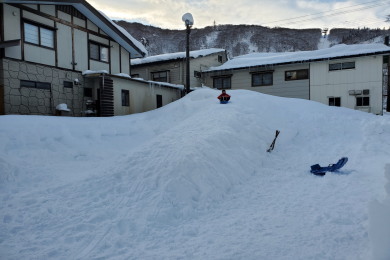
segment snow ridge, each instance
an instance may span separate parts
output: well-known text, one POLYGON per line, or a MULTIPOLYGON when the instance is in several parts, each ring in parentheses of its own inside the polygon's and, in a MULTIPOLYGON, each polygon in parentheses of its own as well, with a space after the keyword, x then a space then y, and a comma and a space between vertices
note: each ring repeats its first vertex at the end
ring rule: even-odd
POLYGON ((202 87, 179 100, 154 111, 127 116, 107 118, 79 118, 32 116, 0 116, 0 259, 292 259, 366 259, 371 250, 367 227, 369 204, 373 199, 383 198, 383 175, 381 171, 389 158, 390 123, 388 118, 342 108, 329 107, 315 102, 270 96, 246 90, 228 90, 233 99, 226 105, 219 104, 217 98, 219 91, 202 87), (349 157, 348 163, 341 172, 320 177, 309 174, 310 165, 333 163, 343 156, 349 157), (272 154, 266 152, 277 129, 281 131, 272 154))

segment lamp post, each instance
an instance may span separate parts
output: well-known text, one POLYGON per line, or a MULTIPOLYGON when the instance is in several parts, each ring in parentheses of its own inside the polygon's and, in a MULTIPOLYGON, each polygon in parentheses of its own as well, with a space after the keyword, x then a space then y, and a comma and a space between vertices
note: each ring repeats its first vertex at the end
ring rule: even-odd
POLYGON ((190 66, 189 47, 189 40, 190 32, 191 28, 194 23, 194 20, 191 13, 187 13, 182 16, 182 20, 185 24, 186 28, 186 87, 185 85, 186 89, 185 91, 187 95, 190 91, 190 66))

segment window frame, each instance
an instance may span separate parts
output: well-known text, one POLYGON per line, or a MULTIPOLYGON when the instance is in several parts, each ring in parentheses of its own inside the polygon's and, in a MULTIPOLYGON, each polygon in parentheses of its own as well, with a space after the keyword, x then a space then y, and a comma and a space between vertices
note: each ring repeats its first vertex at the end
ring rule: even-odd
POLYGON ((328 105, 330 106, 341 107, 341 97, 328 97, 328 105), (331 99, 333 99, 333 101, 331 104, 331 99))
POLYGON ((165 82, 169 83, 170 77, 169 79, 170 73, 169 73, 170 71, 169 70, 165 70, 163 71, 159 71, 151 72, 151 80, 154 81, 161 82, 165 82), (159 76, 157 77, 154 76, 156 75, 159 74, 159 76), (161 76, 161 74, 165 74, 165 76, 161 76), (163 79, 165 80, 162 80, 163 79))
POLYGON ((87 98, 93 98, 93 88, 85 87, 83 89, 83 96, 87 98))
POLYGON ((360 96, 356 96, 356 107, 369 107, 370 105, 370 97, 368 96, 362 95, 358 95, 360 96))
POLYGON ((163 96, 159 94, 156 94, 156 107, 159 108, 163 106, 163 96))
POLYGON ((285 71, 285 81, 305 80, 308 79, 309 79, 309 69, 301 69, 297 70, 293 70, 285 71), (290 73, 295 75, 288 76, 290 73))
POLYGON ((51 83, 47 82, 42 82, 26 80, 20 80, 20 88, 32 88, 46 90, 51 90, 51 83))
POLYGON ((330 63, 329 62, 328 69, 330 71, 348 70, 356 69, 356 62, 354 61, 345 61, 347 62, 330 63), (349 66, 349 65, 353 64, 353 66, 349 66))
POLYGON ((56 45, 56 29, 49 26, 44 25, 28 20, 23 20, 22 24, 23 32, 23 37, 24 43, 41 47, 49 49, 54 50, 56 45), (35 27, 37 31, 32 34, 32 35, 36 37, 36 40, 34 41, 31 40, 31 37, 26 37, 27 33, 32 31, 25 27, 28 26, 35 27), (51 42, 51 44, 45 44, 45 39, 47 39, 43 36, 46 35, 41 31, 46 31, 51 32, 50 38, 51 42))
POLYGON ((72 89, 73 87, 73 82, 71 81, 65 81, 64 79, 63 83, 63 87, 66 88, 72 89))
POLYGON ((222 76, 217 76, 213 77, 213 88, 220 89, 231 89, 231 81, 232 75, 226 75, 222 76), (221 84, 216 84, 217 80, 218 81, 221 80, 221 84), (225 86, 225 80, 228 83, 226 88, 225 86), (222 87, 219 87, 220 86, 222 87))
POLYGON ((121 96, 122 106, 129 107, 130 107, 130 91, 125 89, 122 89, 121 92, 121 96))
POLYGON ((271 86, 273 85, 273 71, 266 71, 262 72, 259 72, 251 73, 251 86, 254 87, 271 86), (264 83, 264 76, 267 75, 271 75, 271 83, 264 83), (255 77, 257 77, 257 76, 261 77, 261 83, 257 84, 255 84, 255 77))
POLYGON ((96 61, 105 63, 109 63, 111 55, 110 54, 110 48, 108 45, 93 41, 89 41, 88 44, 88 49, 89 59, 96 61), (97 53, 93 55, 92 56, 91 46, 96 46, 97 48, 97 53), (105 54, 107 57, 106 61, 102 56, 104 56, 102 52, 105 49, 107 49, 107 53, 105 54))

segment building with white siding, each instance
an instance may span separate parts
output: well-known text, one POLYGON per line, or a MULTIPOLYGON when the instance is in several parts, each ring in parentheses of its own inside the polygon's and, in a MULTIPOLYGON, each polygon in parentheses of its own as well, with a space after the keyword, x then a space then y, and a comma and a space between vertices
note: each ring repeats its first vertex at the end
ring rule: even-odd
MULTIPOLYGON (((143 79, 170 83, 175 84, 185 85, 186 79, 186 52, 178 52, 176 53, 170 53, 134 59, 131 60, 132 70, 132 77, 138 77, 143 79)), ((210 49, 206 49, 190 51, 189 55, 190 59, 190 87, 193 88, 202 86, 201 73, 211 67, 219 66, 227 61, 227 54, 225 49, 212 48, 210 49)))
POLYGON ((364 111, 376 114, 383 114, 383 100, 386 94, 389 63, 390 47, 383 44, 358 44, 356 45, 337 45, 330 48, 313 51, 309 51, 278 53, 254 53, 233 58, 220 66, 211 68, 201 74, 203 83, 208 86, 220 89, 247 89, 273 95, 284 97, 299 98, 316 101, 333 106, 340 106, 364 111))
POLYGON ((133 38, 130 34, 84 0, 62 1, 58 0, 50 1, 2 0, 0 6, 0 114, 22 114, 53 115, 58 114, 56 107, 61 104, 66 104, 70 115, 77 116, 89 115, 104 116, 122 115, 132 113, 143 112, 166 104, 181 97, 182 87, 162 83, 156 84, 150 82, 130 79, 131 70, 130 59, 143 57, 148 53, 143 45, 133 38))

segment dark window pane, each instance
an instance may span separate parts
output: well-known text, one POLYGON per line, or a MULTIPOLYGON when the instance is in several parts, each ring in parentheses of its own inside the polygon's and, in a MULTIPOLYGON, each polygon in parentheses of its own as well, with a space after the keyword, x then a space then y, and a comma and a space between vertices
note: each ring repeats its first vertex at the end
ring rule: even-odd
POLYGON ((230 89, 231 87, 231 78, 229 77, 221 77, 219 78, 214 78, 213 81, 213 87, 219 89, 230 89))
POLYGON ((346 63, 342 63, 342 69, 351 69, 355 68, 355 62, 344 62, 346 63))
POLYGON ((298 79, 308 79, 309 77, 309 71, 306 69, 302 70, 298 70, 297 72, 298 76, 298 79))
POLYGON ((90 44, 90 49, 89 47, 90 53, 90 58, 95 60, 99 60, 99 46, 95 44, 91 43, 90 44))
POLYGON ((122 102, 122 106, 129 106, 129 90, 122 90, 121 93, 122 102))
POLYGON ((30 81, 21 80, 20 82, 20 86, 23 87, 36 88, 36 82, 30 81))
POLYGON ((92 97, 92 88, 84 88, 84 96, 87 97, 92 97))
POLYGON ((36 82, 36 88, 43 89, 49 89, 51 88, 51 84, 50 83, 36 82))
POLYGON ((370 102, 369 97, 363 97, 363 106, 369 106, 370 104, 370 102))
POLYGON ((285 76, 285 80, 295 80, 297 76, 297 75, 296 71, 287 71, 285 76))
POLYGON ((152 80, 155 81, 164 82, 168 82, 168 71, 165 71, 161 72, 153 72, 152 75, 152 80))
POLYGON ((329 64, 329 69, 330 71, 337 70, 341 70, 341 63, 336 63, 334 64, 329 64))
POLYGON ((69 81, 64 81, 63 84, 64 84, 64 88, 73 88, 73 82, 69 81))
POLYGON ((336 106, 340 107, 341 105, 341 99, 342 98, 338 97, 336 98, 335 99, 335 103, 334 101, 335 105, 336 106))
POLYGON ((329 100, 329 106, 336 106, 340 107, 341 103, 341 98, 339 97, 330 97, 329 100))
POLYGON ((260 74, 253 74, 252 77, 252 85, 255 86, 260 86, 262 82, 262 78, 260 74))
POLYGON ((162 107, 163 103, 162 102, 162 95, 156 95, 156 98, 157 108, 162 107))
POLYGON ((272 85, 273 83, 273 74, 271 73, 265 73, 267 74, 263 74, 263 85, 272 85))

